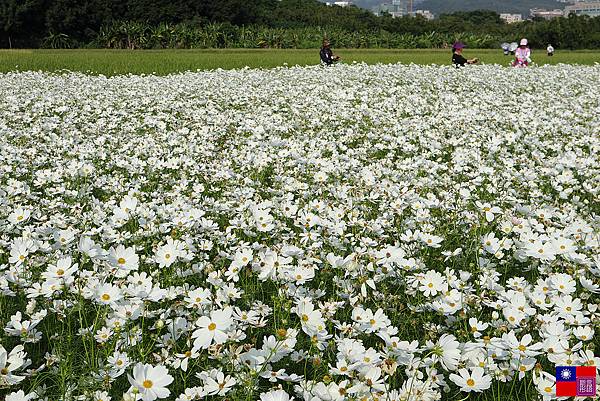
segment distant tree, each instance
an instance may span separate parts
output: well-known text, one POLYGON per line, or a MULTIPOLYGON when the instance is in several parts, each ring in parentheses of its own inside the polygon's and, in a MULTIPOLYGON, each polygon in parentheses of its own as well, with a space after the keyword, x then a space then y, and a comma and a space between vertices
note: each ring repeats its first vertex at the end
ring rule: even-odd
POLYGON ((0 46, 4 47, 23 46, 31 46, 35 45, 35 38, 43 34, 44 30, 44 0, 2 0, 0 3, 0 30, 1 34, 0 46), (29 38, 29 41, 23 41, 22 38, 29 38))
POLYGON ((207 17, 211 20, 218 21, 226 21, 236 25, 259 24, 264 24, 268 23, 270 12, 277 7, 278 0, 255 0, 251 1, 245 0, 222 0, 218 1, 208 0, 201 0, 194 2, 199 4, 199 12, 207 17))
POLYGON ((117 0, 49 0, 45 12, 45 24, 48 34, 52 35, 61 34, 68 35, 72 40, 85 42, 90 40, 97 35, 101 26, 115 19, 118 19, 118 15, 125 11, 125 7, 117 0))

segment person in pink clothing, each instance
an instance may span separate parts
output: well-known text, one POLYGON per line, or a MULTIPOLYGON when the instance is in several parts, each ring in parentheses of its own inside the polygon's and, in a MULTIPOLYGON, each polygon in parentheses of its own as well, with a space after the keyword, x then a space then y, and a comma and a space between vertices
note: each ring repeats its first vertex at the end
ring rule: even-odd
POLYGON ((520 40, 519 47, 515 51, 515 59, 512 63, 513 67, 525 67, 529 65, 532 61, 530 55, 531 57, 531 51, 528 45, 528 40, 524 38, 520 40))

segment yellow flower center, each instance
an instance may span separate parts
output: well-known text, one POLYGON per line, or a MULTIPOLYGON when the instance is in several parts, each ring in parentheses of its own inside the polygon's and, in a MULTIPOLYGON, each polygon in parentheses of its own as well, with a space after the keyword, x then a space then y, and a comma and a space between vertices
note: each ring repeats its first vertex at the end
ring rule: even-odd
POLYGON ((303 322, 304 321, 305 322, 309 320, 309 319, 308 315, 304 314, 303 314, 301 318, 303 322))
POLYGON ((526 350, 526 346, 522 344, 520 345, 519 345, 518 349, 522 352, 524 352, 526 350))
POLYGON ((215 323, 210 323, 208 327, 208 328, 210 331, 214 331, 216 328, 217 327, 215 323))
POLYGON ((63 274, 65 273, 63 269, 58 269, 56 273, 59 276, 65 275, 63 274))
POLYGON ((166 254, 165 255, 165 259, 170 259, 171 255, 168 253, 166 254))
POLYGON ((149 389, 153 386, 153 382, 150 380, 145 380, 143 383, 143 387, 147 389, 149 389))
POLYGON ((428 286, 429 288, 433 288, 434 287, 433 283, 429 283, 428 286))
POLYGON ((466 382, 468 386, 473 387, 475 385, 475 381, 473 379, 469 378, 466 382))
POLYGON ((102 300, 107 301, 111 299, 109 298, 111 298, 109 294, 106 293, 101 296, 102 300))
POLYGON ((552 392, 552 388, 548 386, 547 385, 544 389, 544 390, 546 393, 550 393, 552 392))
POLYGON ((123 264, 127 261, 122 257, 121 257, 116 261, 120 264, 123 264))

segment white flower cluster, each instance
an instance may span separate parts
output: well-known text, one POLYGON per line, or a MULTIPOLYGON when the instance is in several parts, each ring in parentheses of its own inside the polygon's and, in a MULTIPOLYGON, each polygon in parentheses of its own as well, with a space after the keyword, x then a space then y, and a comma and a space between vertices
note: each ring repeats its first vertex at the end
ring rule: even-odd
POLYGON ((81 74, 11 73, 0 75, 0 389, 8 400, 139 400, 260 399, 264 401, 313 400, 429 400, 465 398, 460 392, 482 392, 494 399, 555 398, 554 365, 600 365, 597 336, 600 314, 600 66, 552 66, 521 70, 489 66, 457 70, 447 66, 360 65, 201 72, 165 76, 92 76, 81 74))

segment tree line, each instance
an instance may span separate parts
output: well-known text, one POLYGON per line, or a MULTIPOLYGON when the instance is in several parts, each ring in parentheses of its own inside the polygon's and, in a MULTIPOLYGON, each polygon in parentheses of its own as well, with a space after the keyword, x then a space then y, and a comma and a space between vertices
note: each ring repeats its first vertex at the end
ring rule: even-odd
POLYGON ((401 48, 440 47, 458 39, 466 41, 470 47, 495 47, 501 42, 527 37, 535 48, 551 43, 560 48, 580 49, 587 48, 600 48, 600 18, 573 16, 551 20, 534 20, 510 25, 503 22, 496 12, 484 10, 443 14, 432 22, 420 17, 393 18, 389 15, 377 16, 368 11, 354 7, 332 7, 315 0, 24 0, 1 0, 0 5, 0 48, 66 48, 70 47, 149 48, 256 47, 301 48, 318 47, 323 36, 328 36, 336 47, 396 47, 401 48))

